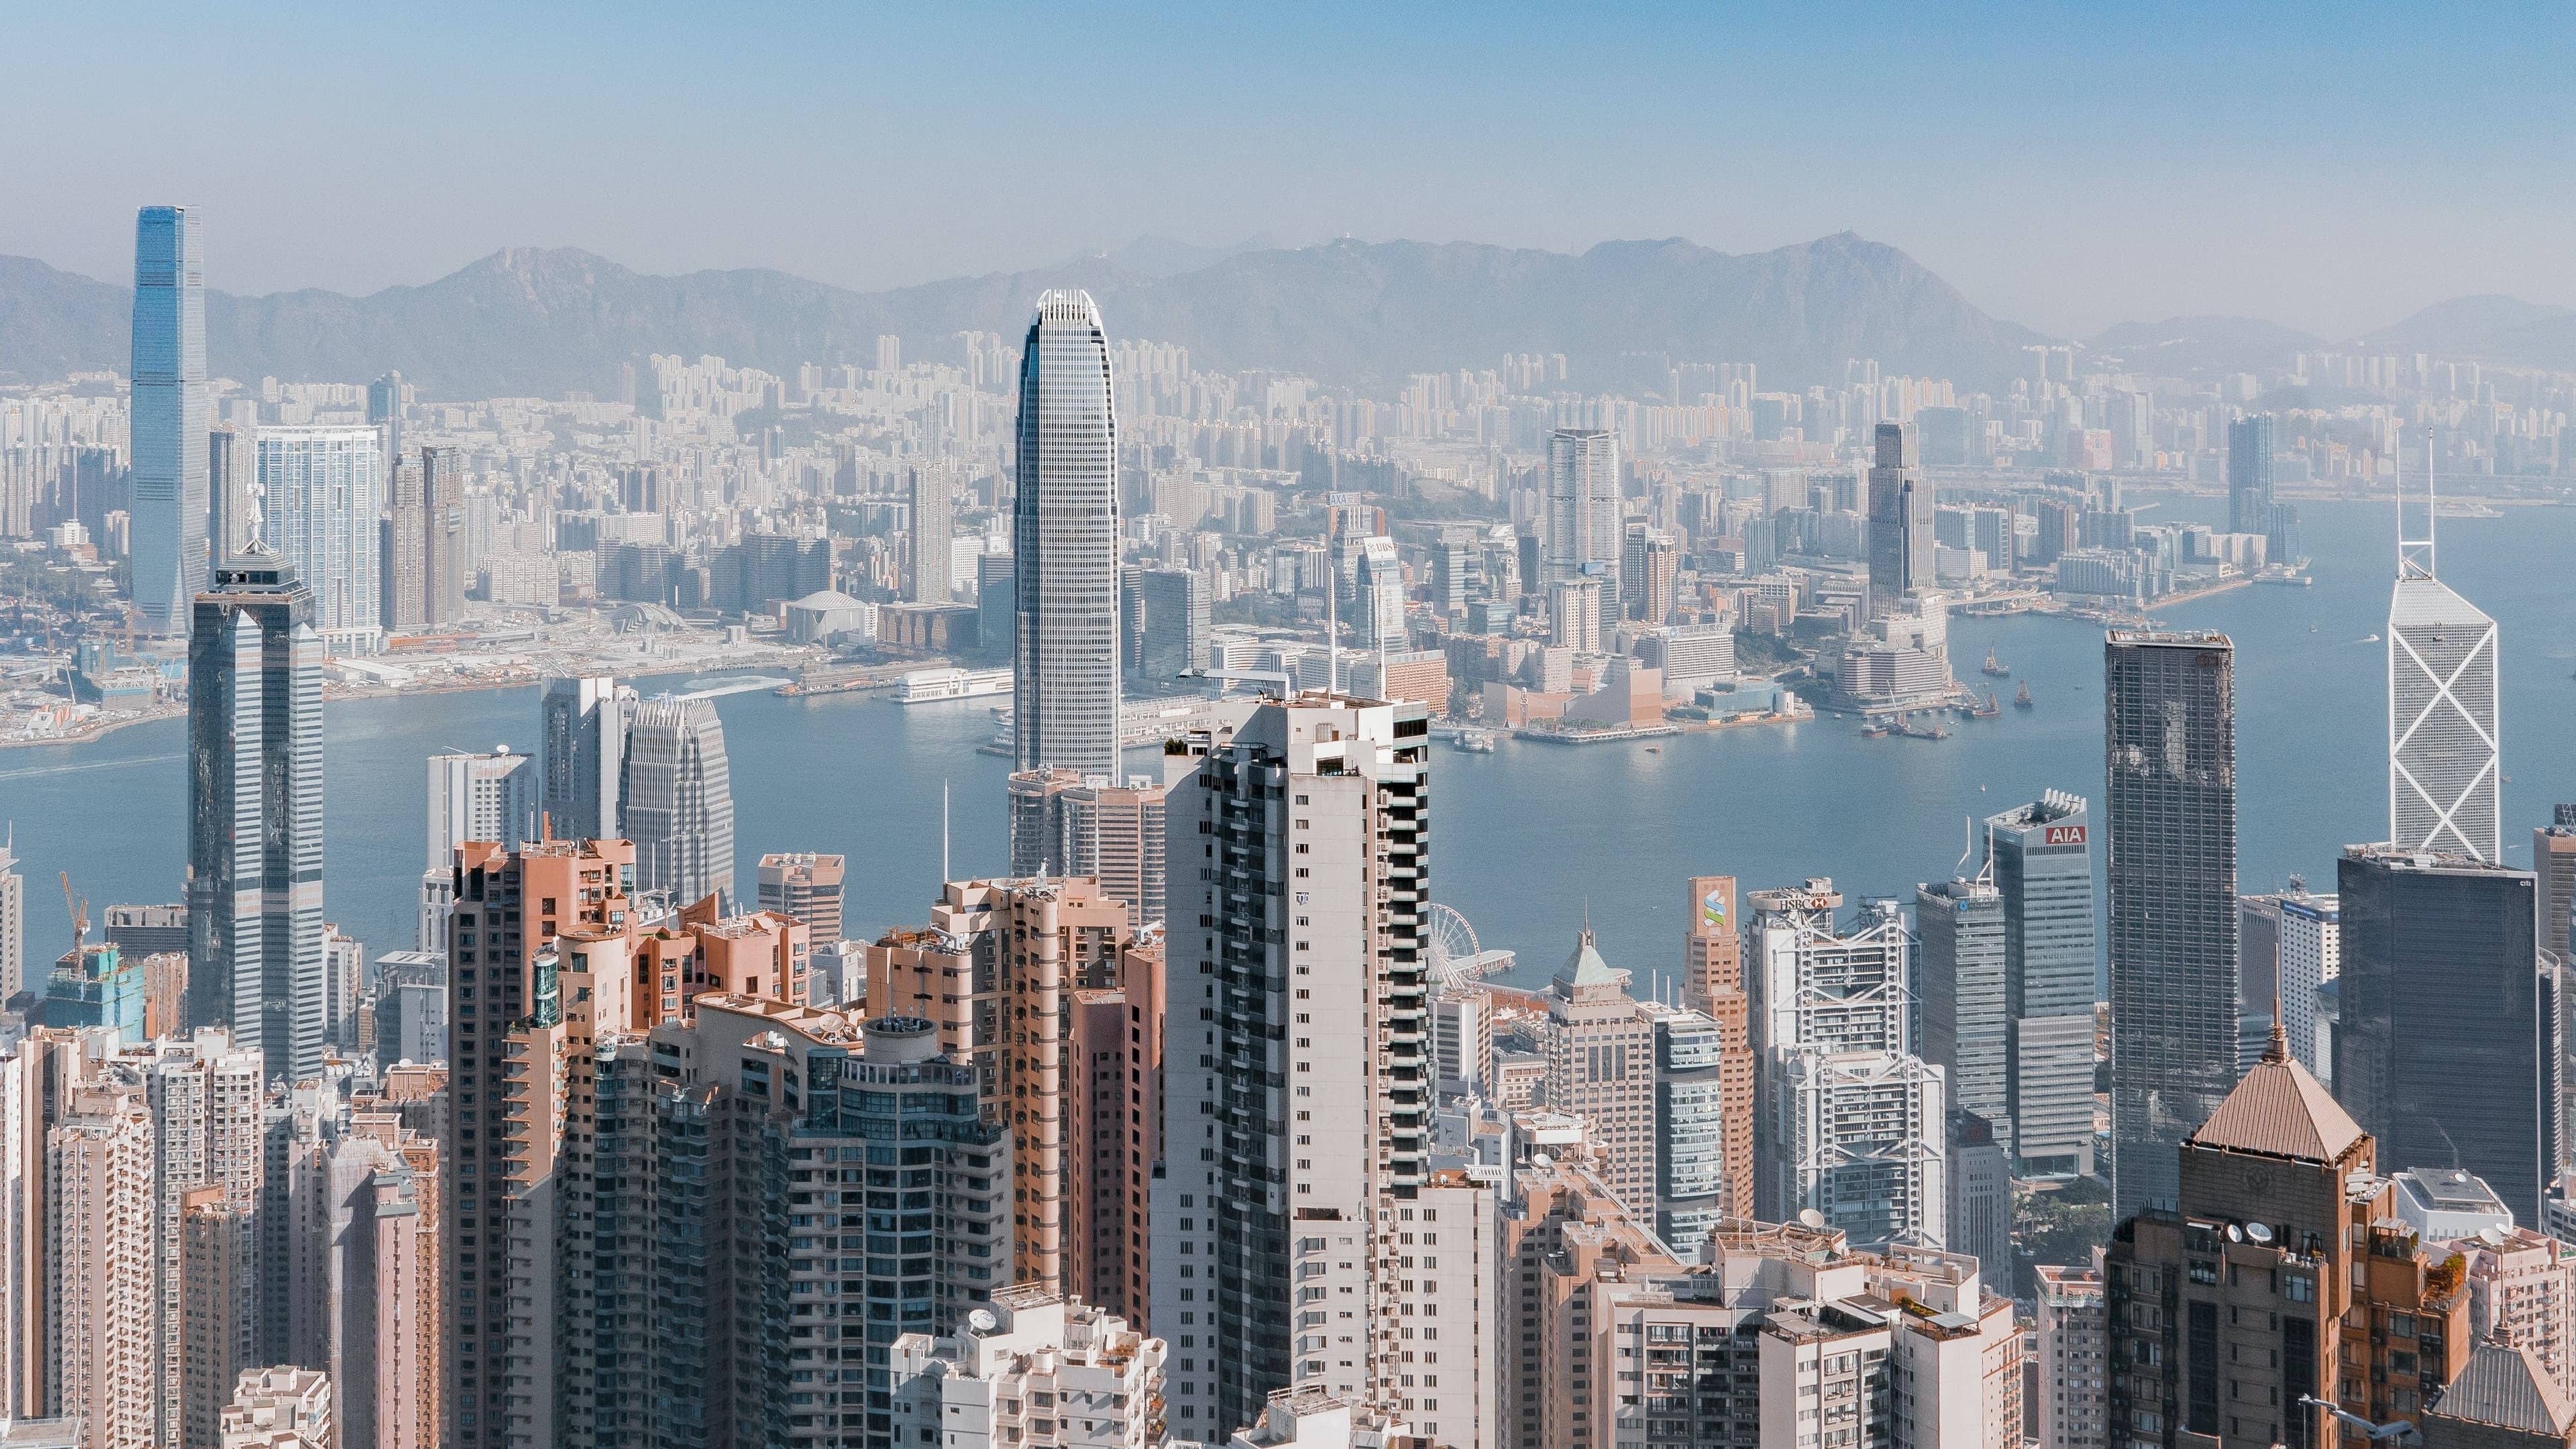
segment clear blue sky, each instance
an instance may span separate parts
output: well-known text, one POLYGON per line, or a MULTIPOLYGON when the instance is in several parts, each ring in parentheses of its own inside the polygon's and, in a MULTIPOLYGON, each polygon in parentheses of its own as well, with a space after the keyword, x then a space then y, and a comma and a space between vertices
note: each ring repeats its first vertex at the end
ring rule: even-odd
POLYGON ((1254 234, 1474 240, 1572 251, 1609 238, 1679 235, 1729 251, 1759 250, 1846 228, 1903 247, 1990 311, 2058 334, 2197 311, 2260 316, 2341 337, 2466 292, 2576 305, 2568 242, 2576 233, 2576 8, 1829 5, 1433 6, 604 5, 18 6, 0 105, 0 249, 112 279, 128 273, 134 207, 180 200, 207 207, 211 281, 237 292, 423 283, 503 245, 580 245, 647 272, 762 264, 860 288, 1040 265, 1151 233, 1212 245, 1254 234))

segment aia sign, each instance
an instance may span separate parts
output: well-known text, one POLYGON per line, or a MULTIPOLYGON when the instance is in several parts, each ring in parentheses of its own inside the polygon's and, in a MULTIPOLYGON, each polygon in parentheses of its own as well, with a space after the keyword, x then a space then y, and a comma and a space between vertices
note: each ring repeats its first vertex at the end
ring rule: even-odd
POLYGON ((2059 825, 2046 827, 2044 844, 2051 846, 2085 844, 2087 827, 2082 825, 2059 825))

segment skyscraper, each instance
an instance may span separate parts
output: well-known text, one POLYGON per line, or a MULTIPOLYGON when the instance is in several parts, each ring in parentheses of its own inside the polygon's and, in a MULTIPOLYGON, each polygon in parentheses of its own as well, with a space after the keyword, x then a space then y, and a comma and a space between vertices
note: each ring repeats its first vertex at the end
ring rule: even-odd
POLYGON ((292 565, 262 547, 225 561, 209 590, 196 595, 190 646, 190 736, 189 1017, 192 1025, 229 1025, 239 1046, 263 1053, 269 1074, 295 1081, 319 1075, 326 1037, 323 895, 322 643, 314 625, 313 599, 292 565))
POLYGON ((1166 680, 1206 666, 1211 624, 1211 591, 1207 578, 1192 569, 1175 567, 1137 569, 1132 575, 1127 669, 1140 678, 1152 681, 1166 680))
POLYGON ((421 461, 397 455, 387 493, 386 512, 381 522, 379 570, 383 627, 390 633, 408 633, 422 628, 427 620, 426 546, 428 530, 421 461))
POLYGON ((210 568, 248 545, 257 513, 250 489, 256 469, 251 435, 225 423, 209 430, 207 484, 209 507, 207 531, 210 568))
MULTIPOLYGON (((1152 1188, 1151 1322, 1156 1332, 1196 1341, 1175 1353, 1170 1391, 1175 1435, 1214 1442, 1258 1417, 1271 1392, 1292 1387, 1374 1399, 1392 1391, 1397 1323, 1416 1321, 1408 1293, 1438 1293, 1441 1279, 1394 1275, 1392 1231, 1424 1229, 1398 1211, 1427 1211, 1430 1098, 1425 928, 1420 922, 1428 855, 1427 738, 1422 707, 1306 694, 1261 706, 1229 739, 1211 745, 1171 787, 1168 967, 1174 1004, 1165 1072, 1167 1159, 1152 1188), (1199 1000, 1208 1017, 1183 1025, 1180 1000, 1199 1000)), ((1476 1314, 1446 1303, 1440 1325, 1463 1336, 1476 1314)), ((1454 1250, 1473 1253, 1476 1237, 1461 1235, 1454 1250)))
POLYGON ((1544 565, 1541 577, 1528 581, 1531 588, 1586 576, 1598 564, 1607 598, 1615 602, 1624 596, 1620 580, 1622 560, 1622 497, 1617 437, 1603 430, 1557 429, 1548 438, 1548 483, 1544 565))
POLYGON ((1950 1109, 1974 1114, 2008 1154, 2012 1149, 2009 1103, 2009 1008, 2007 931, 2002 894, 1990 880, 1958 879, 1917 885, 1916 919, 1920 942, 1918 973, 1922 1029, 1921 1056, 1948 1073, 1950 1109))
POLYGON ((0 842, 0 1003, 5 1003, 25 988, 24 958, 25 899, 24 878, 18 871, 12 838, 0 842))
POLYGON ((1916 473, 1913 436, 1903 424, 1882 422, 1874 429, 1875 460, 1867 475, 1868 608, 1872 616, 1891 612, 1906 595, 1931 588, 1935 580, 1933 496, 1916 473))
POLYGON ((2392 844, 2398 849, 2464 853, 2486 862, 2501 860, 2500 755, 2497 628, 2495 622, 2435 577, 2430 501, 2423 540, 2403 541, 2386 634, 2389 684, 2389 790, 2392 844))
MULTIPOLYGON (((2270 534, 2275 506, 2274 415, 2263 412, 2230 421, 2227 432, 2227 473, 2229 489, 2229 531, 2235 533, 2270 534)), ((2290 562, 2276 557, 2273 562, 2290 562)))
POLYGON ((262 495, 262 540, 294 570, 312 597, 314 629, 337 644, 359 644, 381 633, 380 526, 385 463, 380 432, 368 426, 263 428, 257 438, 257 476, 262 495))
POLYGON ((424 529, 422 553, 423 625, 432 628, 455 624, 463 618, 466 568, 464 452, 452 446, 420 450, 422 525, 424 529))
POLYGON ((2224 1100, 2237 1075, 2239 980, 2236 933, 2236 800, 2231 641, 2222 633, 2113 630, 2106 639, 2106 741, 2114 1214, 2121 1217, 2175 1198, 2176 1148, 2224 1100))
POLYGON ((733 904, 735 833, 729 769, 721 721, 711 700, 657 698, 634 705, 628 726, 624 768, 619 787, 621 837, 633 843, 636 853, 636 890, 667 892, 675 908, 693 905, 711 894, 722 894, 727 911, 733 904))
POLYGON ((427 761, 427 868, 444 874, 452 869, 454 848, 470 840, 497 842, 509 850, 540 836, 536 765, 528 756, 499 747, 487 753, 449 751, 431 755, 427 761))
POLYGON ((540 833, 568 839, 614 839, 620 832, 620 784, 625 760, 628 716, 635 706, 633 690, 620 689, 608 675, 548 679, 541 694, 540 803, 547 825, 540 833))
POLYGON ((953 524, 955 483, 952 465, 943 459, 921 459, 909 467, 910 503, 907 598, 916 603, 945 604, 951 601, 953 590, 953 524))
POLYGON ((2087 801, 2068 792, 2048 790, 2039 801, 2000 812, 1987 821, 1993 881, 2002 898, 2008 1023, 2007 1106, 2012 1125, 2012 1148, 2023 1172, 2033 1175, 2085 1174, 2093 1172, 2094 1004, 2097 998, 2097 931, 2087 801))
POLYGON ((2522 1223, 2543 1223, 2542 1195, 2558 1168, 2558 1034, 2553 990, 2535 968, 2533 874, 2470 857, 2355 845, 2338 862, 2341 981, 2334 1054, 2335 1095, 2397 1162, 2462 1167, 2484 1179, 2522 1223))
POLYGON ((785 915, 805 924, 812 942, 823 945, 840 939, 842 933, 844 856, 811 852, 774 853, 763 854, 758 864, 757 909, 785 915))
POLYGON ((175 635, 190 626, 189 601, 207 576, 208 466, 207 366, 204 315, 201 213, 192 207, 151 206, 137 213, 130 398, 132 598, 146 628, 175 635))
MULTIPOLYGON (((1735 922, 1736 882, 1732 876, 1690 877, 1686 889, 1686 928, 1681 1002, 1706 1018, 1718 1030, 1719 1114, 1723 1121, 1725 1208, 1731 1216, 1750 1218, 1755 1212, 1757 1059, 1742 968, 1741 937, 1735 922)), ((1697 1056, 1704 1043, 1695 1041, 1690 1055, 1697 1056)))
POLYGON ((1024 347, 1020 382, 1014 510, 1015 608, 1013 717, 1015 769, 1063 766, 1112 779, 1118 777, 1120 717, 1116 430, 1105 332, 1097 307, 1084 291, 1049 291, 1040 298, 1024 347))
POLYGON ((1539 1031, 1547 1061, 1546 1106, 1549 1111, 1575 1117, 1587 1124, 1587 1139, 1602 1152, 1602 1179, 1632 1212, 1647 1219, 1655 1212, 1658 1154, 1655 1030, 1626 989, 1631 974, 1611 968, 1597 950, 1588 926, 1545 992, 1546 1019, 1539 1031))

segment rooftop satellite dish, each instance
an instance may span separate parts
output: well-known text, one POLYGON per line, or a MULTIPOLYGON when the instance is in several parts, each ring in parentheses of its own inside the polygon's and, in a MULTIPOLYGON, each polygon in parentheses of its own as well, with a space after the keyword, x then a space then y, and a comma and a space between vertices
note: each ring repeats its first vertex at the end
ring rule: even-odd
POLYGON ((2242 1228, 2239 1224, 2231 1223, 2226 1228, 2226 1236, 2230 1242, 2241 1242, 2244 1238, 2244 1233, 2242 1228))
POLYGON ((2269 1227, 2260 1223, 2250 1223, 2243 1226, 2246 1239, 2258 1245, 2268 1245, 2274 1240, 2274 1234, 2269 1227))
POLYGON ((1819 1210, 1807 1207, 1799 1212, 1798 1219, 1804 1226, 1814 1229, 1823 1229, 1826 1225, 1826 1220, 1819 1210))
POLYGON ((968 1325, 970 1330, 980 1335, 994 1333, 999 1327, 998 1318, 990 1310, 978 1308, 968 1314, 968 1325))
POLYGON ((1532 1159, 1533 1166, 1540 1169, 1550 1168, 1553 1164, 1551 1155, 1542 1152, 1533 1154, 1532 1159))

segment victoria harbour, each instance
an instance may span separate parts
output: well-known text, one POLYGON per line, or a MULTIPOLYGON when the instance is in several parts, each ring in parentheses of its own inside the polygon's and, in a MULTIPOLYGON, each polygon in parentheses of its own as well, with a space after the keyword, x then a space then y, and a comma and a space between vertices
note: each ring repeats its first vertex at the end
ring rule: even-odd
MULTIPOLYGON (((1569 749, 1506 741, 1494 755, 1436 752, 1432 896, 1470 919, 1484 947, 1518 951, 1517 985, 1543 984, 1588 916, 1605 955, 1647 987, 1677 963, 1683 876, 1733 872, 1747 889, 1824 874, 1850 895, 1910 897, 1915 882, 1946 878, 1969 845, 1966 823, 2055 787, 2098 796, 2102 778, 2101 630, 2070 619, 2021 616, 1954 623, 1950 650, 1963 671, 1990 648, 2034 693, 2034 709, 1954 722, 1949 740, 1864 739, 1854 718, 1704 732, 1638 745, 1569 749)), ((2387 503, 2306 503, 2313 588, 2246 587, 2171 609, 2167 623, 2228 632, 2239 648, 2240 889, 2276 890, 2294 873, 2327 889, 2341 845, 2385 834, 2385 618, 2394 537, 2387 503)), ((939 887, 944 827, 952 879, 1006 870, 1005 759, 976 750, 995 733, 983 701, 901 709, 882 697, 782 698, 754 689, 718 698, 731 755, 740 882, 765 850, 844 852, 851 934, 864 937, 920 917, 939 887)), ((535 744, 536 691, 522 689, 339 701, 326 709, 326 835, 334 866, 325 903, 331 919, 378 951, 410 941, 424 856, 420 760, 430 752, 535 744)), ((0 810, 32 881, 64 872, 91 902, 177 900, 185 848, 180 721, 130 727, 93 743, 0 752, 0 810)), ((2527 830, 2576 793, 2576 759, 2564 748, 2576 690, 2576 628, 2554 581, 2576 538, 2576 516, 2554 507, 2442 521, 2444 575, 2487 605, 2502 629, 2507 862, 2527 863, 2527 830)), ((69 930, 31 891, 30 950, 69 930)), ((2167 498, 2150 518, 2201 518, 2207 500, 2167 498)), ((646 688, 703 687, 709 681, 662 679, 646 688)))

